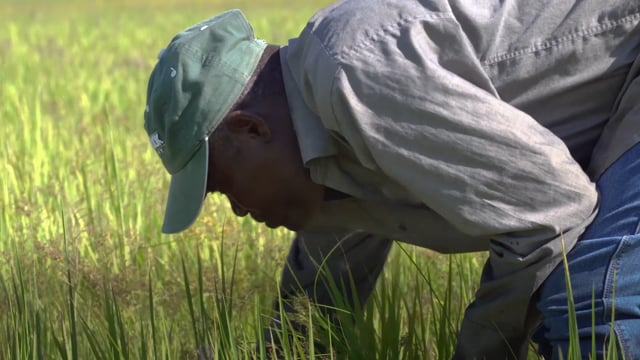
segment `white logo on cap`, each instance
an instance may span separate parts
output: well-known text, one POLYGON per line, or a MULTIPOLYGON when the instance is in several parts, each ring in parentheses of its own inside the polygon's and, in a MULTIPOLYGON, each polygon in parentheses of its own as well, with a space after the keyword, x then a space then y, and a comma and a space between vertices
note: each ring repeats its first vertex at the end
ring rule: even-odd
POLYGON ((160 139, 158 132, 154 132, 149 137, 151 145, 158 154, 161 155, 164 150, 164 145, 165 145, 164 141, 160 139))
POLYGON ((175 70, 172 66, 170 69, 170 75, 173 79, 175 77, 177 72, 176 69, 175 70))

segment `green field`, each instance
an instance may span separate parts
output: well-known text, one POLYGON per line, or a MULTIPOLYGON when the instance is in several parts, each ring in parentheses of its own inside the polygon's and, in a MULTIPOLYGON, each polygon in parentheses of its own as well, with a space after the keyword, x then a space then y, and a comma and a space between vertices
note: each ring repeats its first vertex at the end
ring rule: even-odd
MULTIPOLYGON (((0 256, 0 359, 196 359, 199 346, 210 347, 214 359, 267 358, 271 349, 258 341, 263 327, 269 325, 280 272, 292 235, 284 230, 268 230, 246 218, 235 219, 224 198, 208 197, 201 217, 191 229, 175 237, 161 234, 160 229, 169 178, 149 145, 143 124, 147 79, 160 49, 181 29, 233 6, 244 10, 259 37, 278 45, 297 35, 310 15, 329 1, 295 2, 282 0, 206 1, 155 0, 115 1, 36 1, 0 0, 0 52, 2 79, 0 83, 0 256)), ((450 359, 461 317, 476 288, 484 254, 445 256, 407 246, 396 246, 372 299, 362 308, 340 310, 351 317, 339 331, 320 313, 303 303, 298 317, 309 324, 308 336, 317 338, 331 349, 325 354, 319 354, 301 338, 295 338, 282 354, 284 358, 415 359, 450 359)))

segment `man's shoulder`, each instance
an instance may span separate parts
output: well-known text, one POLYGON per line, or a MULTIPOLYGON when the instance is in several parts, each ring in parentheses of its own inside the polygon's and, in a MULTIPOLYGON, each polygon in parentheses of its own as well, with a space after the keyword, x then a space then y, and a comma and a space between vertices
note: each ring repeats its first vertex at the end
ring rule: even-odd
POLYGON ((319 41, 327 53, 335 59, 340 61, 342 56, 352 53, 354 49, 360 48, 373 41, 384 41, 384 36, 390 30, 408 19, 423 15, 434 10, 427 8, 417 0, 348 0, 338 2, 319 11, 310 19, 301 37, 313 37, 315 41, 319 41))

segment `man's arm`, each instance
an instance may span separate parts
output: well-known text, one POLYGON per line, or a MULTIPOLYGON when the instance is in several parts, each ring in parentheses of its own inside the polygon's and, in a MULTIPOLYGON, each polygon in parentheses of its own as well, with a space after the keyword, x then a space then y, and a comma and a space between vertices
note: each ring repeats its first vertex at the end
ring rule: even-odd
MULTIPOLYGON (((466 311, 456 351, 457 358, 498 359, 520 357, 532 330, 531 297, 562 258, 562 241, 569 251, 597 212, 597 195, 594 185, 571 156, 563 141, 526 113, 501 100, 472 43, 452 13, 416 13, 395 17, 391 13, 389 22, 375 31, 362 33, 355 44, 330 47, 332 41, 342 38, 342 29, 323 27, 322 23, 306 29, 294 49, 290 49, 288 61, 309 108, 316 112, 326 129, 353 157, 359 165, 379 175, 378 179, 406 191, 401 203, 411 197, 412 203, 432 209, 434 216, 424 221, 442 221, 454 228, 466 244, 475 239, 485 242, 489 239, 489 257, 476 298, 466 311)), ((435 242, 430 239, 451 238, 450 234, 437 230, 424 234, 424 247, 435 242)))
MULTIPOLYGON (((351 146, 360 163, 387 176, 461 232, 472 237, 490 238, 489 258, 475 300, 466 311, 456 352, 457 358, 478 358, 499 359, 520 357, 531 330, 530 298, 555 266, 561 262, 562 241, 569 251, 597 212, 597 194, 593 185, 559 138, 528 115, 500 99, 492 90, 479 63, 454 19, 441 19, 409 23, 397 33, 415 36, 394 38, 389 41, 371 44, 358 67, 345 63, 336 74, 331 99, 333 108, 322 117, 325 124, 351 146)), ((430 233, 424 237, 446 237, 446 234, 430 233)))
MULTIPOLYGON (((352 305, 356 301, 364 303, 372 291, 385 262, 392 244, 391 240, 361 232, 353 231, 349 232, 324 230, 326 231, 301 231, 296 234, 290 249, 281 277, 280 294, 285 313, 291 313, 295 311, 291 305, 290 300, 297 296, 306 296, 315 303, 321 305, 334 305, 335 295, 344 296, 344 301, 352 305), (340 290, 340 294, 335 294, 336 287, 340 290)), ((266 333, 267 342, 278 342, 278 338, 268 329, 266 333)), ((273 327, 280 328, 279 319, 274 319, 273 327)), ((281 301, 276 300, 275 305, 277 311, 281 301)), ((292 324, 299 329, 303 329, 302 324, 292 324)))

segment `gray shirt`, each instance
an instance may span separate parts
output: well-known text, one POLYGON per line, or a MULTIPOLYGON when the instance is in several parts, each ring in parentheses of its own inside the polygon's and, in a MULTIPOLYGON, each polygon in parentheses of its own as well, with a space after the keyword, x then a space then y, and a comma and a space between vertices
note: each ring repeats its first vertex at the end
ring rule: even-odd
POLYGON ((532 315, 531 296, 561 259, 562 243, 570 250, 597 212, 597 194, 593 182, 616 158, 640 139, 640 122, 616 115, 627 80, 638 75, 640 46, 640 6, 636 0, 533 1, 403 0, 352 0, 329 6, 312 18, 300 36, 281 49, 285 86, 303 160, 314 181, 352 196, 348 199, 326 202, 306 230, 316 233, 338 229, 363 231, 447 253, 489 250, 489 255, 474 302, 467 308, 455 355, 466 358, 520 353, 537 320, 532 315))

